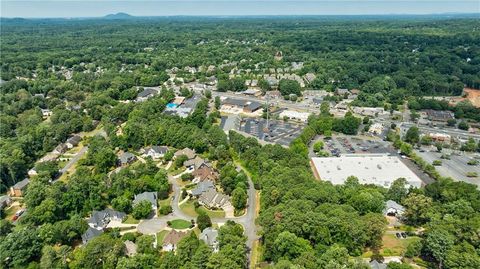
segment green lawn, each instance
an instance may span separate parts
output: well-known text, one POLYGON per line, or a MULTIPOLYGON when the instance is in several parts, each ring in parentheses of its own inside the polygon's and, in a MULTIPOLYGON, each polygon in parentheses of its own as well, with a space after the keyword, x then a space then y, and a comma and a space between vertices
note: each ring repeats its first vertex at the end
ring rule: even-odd
POLYGON ((137 224, 141 221, 135 219, 135 218, 132 217, 134 216, 128 215, 126 220, 122 223, 127 224, 137 224))
POLYGON ((157 236, 157 249, 158 247, 163 245, 163 241, 165 237, 168 233, 170 231, 164 230, 161 231, 156 234, 157 236))
POLYGON ((165 199, 161 200, 158 201, 159 208, 160 207, 170 205, 171 199, 171 195, 168 195, 170 196, 165 199))
POLYGON ((194 217, 198 216, 198 215, 195 210, 194 205, 192 200, 189 200, 184 203, 180 205, 180 209, 185 213, 190 216, 194 217))
POLYGON ((222 210, 211 210, 204 208, 206 207, 201 206, 197 209, 195 209, 193 200, 188 200, 188 201, 180 205, 180 209, 189 216, 196 217, 200 214, 198 212, 202 211, 204 212, 212 218, 221 218, 225 217, 225 212, 222 210))
POLYGON ((184 220, 180 219, 177 219, 170 221, 170 227, 174 229, 187 229, 191 227, 191 222, 189 221, 184 220))
MULTIPOLYGON (((407 247, 410 243, 414 241, 419 240, 419 237, 415 236, 410 236, 406 238, 408 239, 399 239, 394 235, 396 234, 384 234, 383 239, 383 246, 380 252, 381 255, 386 257, 391 256, 402 256, 405 251, 407 247)), ((372 251, 366 251, 361 257, 368 258, 372 255, 372 251)))

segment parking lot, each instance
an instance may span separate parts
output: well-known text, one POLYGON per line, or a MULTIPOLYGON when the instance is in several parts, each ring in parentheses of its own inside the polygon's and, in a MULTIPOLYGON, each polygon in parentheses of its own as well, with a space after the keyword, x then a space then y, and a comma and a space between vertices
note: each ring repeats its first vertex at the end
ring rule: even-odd
POLYGON ((323 139, 325 143, 325 150, 333 156, 339 156, 342 154, 367 153, 391 153, 391 150, 387 149, 388 145, 385 141, 368 139, 355 136, 335 136, 330 139, 323 139))
MULTIPOLYGON (((320 140, 325 142, 324 150, 328 152, 332 156, 339 156, 342 154, 366 154, 370 153, 383 154, 387 154, 400 157, 395 148, 388 142, 376 138, 360 136, 350 136, 341 135, 337 136, 334 136, 330 139, 326 139, 320 135, 311 142, 309 149, 309 153, 310 157, 316 157, 316 155, 313 151, 313 145, 315 142, 320 140)), ((400 158, 400 160, 426 184, 430 184, 434 181, 429 175, 425 173, 412 161, 407 158, 400 158)))
POLYGON ((265 119, 259 119, 247 118, 242 121, 240 125, 240 130, 267 142, 276 143, 281 145, 288 146, 292 140, 299 136, 305 124, 300 123, 296 123, 286 122, 275 120, 269 120, 269 126, 268 131, 266 130, 267 124, 265 119))
POLYGON ((466 174, 468 172, 477 172, 478 175, 480 175, 480 165, 468 165, 467 162, 475 157, 472 155, 467 155, 466 153, 452 154, 450 155, 449 159, 441 159, 442 153, 430 150, 416 150, 415 152, 427 162, 431 163, 435 160, 441 160, 442 165, 435 167, 438 172, 443 176, 453 178, 454 180, 467 182, 475 185, 480 186, 480 177, 467 177, 466 174))

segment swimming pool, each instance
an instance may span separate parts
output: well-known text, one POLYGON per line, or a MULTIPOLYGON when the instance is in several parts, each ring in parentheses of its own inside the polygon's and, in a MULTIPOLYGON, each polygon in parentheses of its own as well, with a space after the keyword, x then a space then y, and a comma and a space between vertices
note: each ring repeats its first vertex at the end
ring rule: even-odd
POLYGON ((168 108, 177 108, 178 105, 177 105, 173 103, 169 103, 165 106, 168 108))

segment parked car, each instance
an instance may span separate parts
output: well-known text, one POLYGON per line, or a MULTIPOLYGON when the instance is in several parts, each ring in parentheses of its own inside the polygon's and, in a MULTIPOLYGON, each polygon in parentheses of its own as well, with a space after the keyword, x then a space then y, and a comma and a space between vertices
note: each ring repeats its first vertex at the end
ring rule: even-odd
POLYGON ((13 217, 12 220, 15 221, 25 212, 25 209, 21 209, 17 211, 13 217))

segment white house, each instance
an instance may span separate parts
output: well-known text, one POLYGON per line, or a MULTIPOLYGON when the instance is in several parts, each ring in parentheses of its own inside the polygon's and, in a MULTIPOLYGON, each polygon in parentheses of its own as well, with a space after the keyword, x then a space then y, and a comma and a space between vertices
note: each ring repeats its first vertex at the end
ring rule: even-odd
POLYGON ((144 152, 143 156, 146 157, 151 157, 152 159, 156 159, 163 158, 166 153, 167 153, 168 149, 168 147, 164 146, 153 146, 145 149, 144 152))

